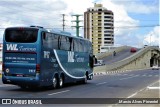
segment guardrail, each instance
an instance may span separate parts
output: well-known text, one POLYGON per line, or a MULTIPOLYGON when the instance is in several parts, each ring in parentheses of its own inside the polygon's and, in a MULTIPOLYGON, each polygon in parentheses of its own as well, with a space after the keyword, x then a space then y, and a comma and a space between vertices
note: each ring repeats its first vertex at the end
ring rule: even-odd
POLYGON ((135 59, 140 57, 148 51, 156 49, 158 50, 158 48, 152 47, 147 47, 145 48, 144 48, 132 55, 124 59, 113 63, 108 65, 100 66, 94 68, 94 72, 101 72, 112 71, 117 70, 126 65, 135 60, 135 59))

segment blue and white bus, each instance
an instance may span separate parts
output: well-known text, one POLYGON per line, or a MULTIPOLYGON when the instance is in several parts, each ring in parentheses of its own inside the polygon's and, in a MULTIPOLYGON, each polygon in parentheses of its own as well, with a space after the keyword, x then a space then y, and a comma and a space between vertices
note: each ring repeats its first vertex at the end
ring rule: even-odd
POLYGON ((3 44, 3 59, 2 76, 2 80, 4 84, 12 84, 17 85, 23 88, 37 86, 35 87, 49 86, 54 88, 61 87, 66 83, 73 82, 81 81, 85 83, 93 78, 93 61, 92 44, 88 40, 78 37, 71 36, 69 33, 61 32, 57 32, 53 31, 51 32, 41 27, 35 27, 14 27, 6 28, 4 33, 3 44))

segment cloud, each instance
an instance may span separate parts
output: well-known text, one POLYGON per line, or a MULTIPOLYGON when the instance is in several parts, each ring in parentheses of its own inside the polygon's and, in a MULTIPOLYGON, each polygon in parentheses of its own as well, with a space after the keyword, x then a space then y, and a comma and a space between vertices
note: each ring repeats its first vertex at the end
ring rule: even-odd
POLYGON ((121 5, 113 3, 111 0, 106 0, 108 1, 104 0, 101 0, 101 2, 105 8, 106 7, 108 10, 112 10, 114 14, 114 22, 115 30, 114 28, 115 34, 115 36, 124 36, 128 35, 136 30, 136 28, 128 28, 133 26, 137 26, 139 25, 139 21, 134 19, 129 16, 126 10, 124 5, 121 5))
POLYGON ((113 0, 113 3, 120 5, 123 5, 126 11, 130 13, 143 14, 147 14, 158 13, 159 11, 159 4, 158 0, 138 0, 140 1, 136 0, 128 0, 130 1, 126 0, 126 1, 113 0))
POLYGON ((59 20, 61 16, 60 17, 61 12, 67 8, 67 4, 61 0, 39 0, 41 1, 33 0, 32 2, 28 2, 28 0, 23 0, 25 1, 4 1, 0 2, 0 9, 4 11, 0 11, 1 16, 2 14, 3 20, 0 20, 2 22, 6 23, 10 22, 12 26, 25 25, 34 25, 32 24, 40 25, 48 27, 51 27, 55 25, 60 25, 60 22, 62 21, 59 20))
MULTIPOLYGON (((128 12, 141 12, 145 12, 150 13, 151 9, 154 13, 155 9, 153 9, 152 5, 146 5, 143 3, 139 3, 135 4, 135 2, 131 3, 127 3, 127 4, 118 0, 115 3, 115 0, 33 0, 29 2, 26 0, 21 1, 19 0, 7 0, 5 1, 1 1, 0 4, 0 12, 1 16, 0 21, 1 25, 0 26, 2 28, 4 28, 12 26, 26 26, 35 25, 42 26, 48 28, 53 28, 58 30, 62 30, 62 15, 60 14, 66 14, 65 18, 66 30, 66 31, 70 32, 74 35, 76 34, 75 29, 74 27, 73 29, 70 27, 76 25, 70 21, 75 19, 73 18, 75 17, 71 17, 72 14, 82 14, 82 16, 86 10, 87 12, 87 8, 92 7, 94 6, 94 2, 98 2, 103 4, 103 6, 109 10, 111 10, 114 12, 114 16, 115 36, 116 43, 128 44, 135 43, 134 34, 139 28, 133 28, 129 26, 136 26, 140 25, 138 20, 131 17, 128 12), (149 10, 146 10, 146 6, 147 6, 149 10), (141 8, 145 9, 142 11, 142 9, 141 8), (138 6, 138 11, 137 9, 138 6)), ((80 31, 80 35, 84 36, 83 32, 83 28, 81 28, 80 31)), ((140 40, 143 39, 136 36, 135 37, 140 40)), ((83 21, 79 24, 83 26, 83 21)), ((1 35, 2 35, 2 31, 1 29, 0 34, 1 35)), ((81 20, 83 20, 83 17, 80 17, 81 20)), ((0 36, 1 39, 3 37, 1 36, 0 36)))
POLYGON ((156 26, 155 28, 154 26, 154 29, 144 36, 144 40, 143 43, 149 45, 153 45, 160 46, 160 36, 159 38, 160 30, 160 26, 156 26))

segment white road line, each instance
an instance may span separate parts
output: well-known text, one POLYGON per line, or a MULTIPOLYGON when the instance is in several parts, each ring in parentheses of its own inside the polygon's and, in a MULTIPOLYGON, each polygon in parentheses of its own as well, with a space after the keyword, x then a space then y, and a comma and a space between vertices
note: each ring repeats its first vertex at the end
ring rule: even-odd
POLYGON ((96 84, 97 85, 107 84, 106 83, 108 82, 104 82, 96 84))
POLYGON ((151 77, 153 75, 148 75, 148 77, 151 77))
POLYGON ((129 76, 133 76, 135 74, 129 74, 131 75, 127 75, 129 76))
POLYGON ((133 94, 127 97, 127 98, 131 98, 136 95, 137 95, 137 92, 133 94))
MULTIPOLYGON (((140 92, 141 92, 147 88, 149 88, 150 87, 151 89, 151 86, 158 82, 159 80, 155 82, 144 88, 140 90, 129 96, 126 98, 131 98, 136 95, 140 92)), ((156 86, 155 88, 157 88, 156 86)), ((160 88, 160 87, 159 86, 159 88, 160 88)))
POLYGON ((49 95, 54 95, 64 93, 69 91, 71 90, 64 90, 66 91, 62 91, 54 93, 48 94, 49 95))
POLYGON ((159 89, 160 91, 160 87, 146 87, 149 89, 159 89))
POLYGON ((130 77, 119 79, 121 80, 130 79, 131 78, 138 77, 138 75, 130 77))
POLYGON ((156 77, 160 76, 160 75, 155 75, 155 77, 156 77))

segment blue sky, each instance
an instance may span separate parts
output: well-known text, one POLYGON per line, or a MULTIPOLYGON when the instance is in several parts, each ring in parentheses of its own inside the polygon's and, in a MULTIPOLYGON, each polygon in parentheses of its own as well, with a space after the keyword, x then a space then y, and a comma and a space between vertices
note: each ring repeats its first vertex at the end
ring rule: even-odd
MULTIPOLYGON (((66 14, 65 20, 66 27, 66 31, 68 31, 75 35, 75 29, 71 28, 71 26, 75 25, 75 23, 71 23, 71 19, 72 20, 75 18, 71 17, 71 14, 83 14, 89 7, 93 7, 95 2, 96 3, 100 3, 109 10, 112 10, 114 13, 114 17, 115 21, 114 25, 115 27, 114 32, 115 30, 115 43, 117 44, 134 46, 138 47, 142 47, 144 45, 159 45, 159 40, 160 42, 159 35, 160 31, 159 22, 159 0, 1 0, 0 3, 0 15, 1 13, 0 21, 1 25, 0 26, 0 38, 2 39, 4 28, 14 26, 22 26, 37 25, 55 29, 62 30, 62 15, 60 14, 66 14)), ((83 29, 80 30, 80 35, 83 36, 83 29)), ((80 18, 83 20, 83 17, 80 18)), ((83 23, 80 24, 83 25, 83 23)))

